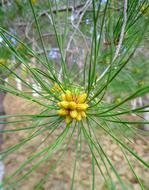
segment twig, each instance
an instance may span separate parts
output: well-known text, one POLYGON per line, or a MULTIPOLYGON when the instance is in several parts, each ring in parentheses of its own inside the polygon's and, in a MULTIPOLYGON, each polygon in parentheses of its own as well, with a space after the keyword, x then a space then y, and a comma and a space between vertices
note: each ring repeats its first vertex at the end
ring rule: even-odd
MULTIPOLYGON (((124 12, 123 20, 123 24, 121 30, 119 41, 115 52, 114 56, 112 60, 112 63, 114 63, 114 62, 118 56, 119 53, 121 48, 124 36, 126 24, 127 22, 127 6, 128 0, 124 0, 124 5, 123 14, 124 12)), ((101 80, 109 70, 111 67, 111 65, 109 65, 102 74, 97 80, 97 82, 101 80)))
POLYGON ((114 55, 112 62, 113 63, 116 59, 117 58, 121 48, 124 36, 126 24, 127 22, 127 0, 124 0, 124 11, 123 24, 121 30, 119 41, 114 55))
MULTIPOLYGON (((73 6, 67 7, 63 7, 59 9, 55 8, 52 9, 52 11, 55 15, 57 12, 63 12, 67 11, 71 12, 71 11, 80 9, 85 6, 83 5, 85 4, 80 4, 82 5, 78 5, 74 7, 73 6)), ((41 16, 47 15, 45 14, 49 12, 49 10, 45 10, 47 11, 42 11, 44 12, 40 13, 40 17, 41 16)))
MULTIPOLYGON (((88 0, 82 9, 79 11, 78 12, 76 16, 77 17, 80 15, 79 21, 78 21, 76 25, 72 22, 74 21, 71 22, 73 27, 75 28, 75 29, 72 35, 69 40, 68 44, 67 45, 66 52, 68 50, 70 46, 74 36, 75 35, 77 30, 83 35, 81 31, 78 29, 80 28, 78 28, 83 16, 86 11, 86 9, 90 6, 91 2, 91 0, 88 0), (81 15, 80 14, 80 12, 82 12, 81 15)), ((85 41, 85 44, 86 42, 86 40, 84 39, 84 35, 83 38, 85 41)), ((87 49, 88 47, 88 45, 86 44, 87 45, 87 49)))

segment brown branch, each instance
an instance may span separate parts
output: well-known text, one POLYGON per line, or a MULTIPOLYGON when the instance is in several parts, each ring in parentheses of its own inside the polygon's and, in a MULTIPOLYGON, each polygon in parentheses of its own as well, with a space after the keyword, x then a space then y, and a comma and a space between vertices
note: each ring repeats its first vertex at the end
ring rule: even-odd
MULTIPOLYGON (((54 8, 53 7, 52 12, 55 14, 59 12, 63 12, 67 11, 71 12, 71 11, 80 9, 86 4, 80 4, 82 5, 78 5, 74 7, 73 6, 67 7, 68 6, 63 6, 63 7, 59 9, 54 8)), ((40 12, 40 16, 45 16, 48 11, 49 13, 49 10, 48 10, 46 11, 45 11, 41 13, 40 12)))

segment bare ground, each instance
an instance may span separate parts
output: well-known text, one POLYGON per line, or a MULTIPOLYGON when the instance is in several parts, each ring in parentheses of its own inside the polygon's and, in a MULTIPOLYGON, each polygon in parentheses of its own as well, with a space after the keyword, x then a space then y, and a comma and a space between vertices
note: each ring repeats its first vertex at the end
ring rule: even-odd
MULTIPOLYGON (((61 159, 56 168, 49 176, 45 177, 49 171, 53 168, 56 161, 62 150, 56 151, 43 163, 33 172, 27 177, 23 180, 18 183, 13 189, 18 190, 31 190, 35 189, 36 185, 40 180, 40 179, 44 179, 44 183, 42 185, 39 190, 66 190, 70 189, 71 184, 71 180, 73 173, 74 162, 76 154, 75 138, 73 138, 65 154, 61 159)), ((42 140, 50 133, 47 131, 27 143, 9 155, 4 159, 5 167, 5 180, 10 175, 17 169, 19 165, 31 157, 28 156, 35 154, 36 150, 43 150, 43 148, 49 145, 58 135, 63 129, 62 127, 54 132, 43 144, 41 144, 42 140)), ((138 183, 136 176, 134 176, 118 145, 113 142, 113 140, 106 135, 100 132, 97 133, 99 139, 98 139, 104 150, 109 157, 118 172, 121 176, 124 181, 125 185, 131 190, 139 190, 141 189, 138 183)), ((89 149, 85 140, 83 140, 82 152, 81 155, 78 155, 78 160, 76 166, 76 171, 74 185, 74 190, 86 190, 91 189, 92 173, 92 166, 91 168, 92 158, 89 149)), ((5 109, 7 114, 35 113, 39 111, 39 107, 36 105, 23 100, 24 99, 7 94, 5 101, 5 109)), ((133 136, 131 140, 133 142, 128 142, 132 149, 136 151, 145 161, 149 161, 149 149, 148 144, 149 140, 148 136, 140 137, 133 136)), ((34 131, 31 130, 26 130, 13 133, 8 133, 4 135, 4 139, 3 150, 16 144, 20 142, 27 137, 34 131)), ((144 184, 145 190, 149 190, 149 185, 148 181, 149 177, 149 173, 147 169, 135 159, 129 156, 131 163, 134 167, 134 169, 142 183, 144 184)), ((110 186, 107 187, 100 173, 98 168, 96 166, 95 171, 96 175, 95 180, 97 190, 111 190, 110 186)), ((20 176, 24 174, 34 166, 37 161, 44 157, 40 156, 38 158, 28 164, 21 172, 14 176, 15 177, 9 180, 13 183, 16 180, 21 180, 20 176)), ((24 127, 30 124, 25 122, 22 124, 11 124, 7 125, 5 129, 14 129, 24 127)), ((116 184, 117 182, 115 175, 108 166, 108 170, 116 184)), ((102 170, 106 173, 104 166, 101 162, 100 158, 98 158, 99 163, 102 170)), ((75 132, 74 137, 78 136, 75 132)), ((64 142, 62 147, 66 146, 64 142)), ((121 189, 118 184, 118 189, 121 189)))

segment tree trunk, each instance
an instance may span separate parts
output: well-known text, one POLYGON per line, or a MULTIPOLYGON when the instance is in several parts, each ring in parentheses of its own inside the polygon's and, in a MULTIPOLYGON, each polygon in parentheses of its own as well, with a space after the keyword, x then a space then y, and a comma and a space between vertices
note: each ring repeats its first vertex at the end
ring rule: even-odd
MULTIPOLYGON (((5 92, 0 91, 0 116, 5 115, 4 104, 3 105, 4 98, 6 94, 5 92)), ((0 133, 0 150, 3 142, 3 133, 0 133)), ((5 124, 0 124, 0 130, 3 130, 5 126, 5 124)), ((1 122, 4 122, 6 120, 4 119, 0 119, 1 122)))
MULTIPOLYGON (((145 105, 148 105, 149 99, 149 93, 147 93, 144 98, 144 101, 145 105)), ((149 112, 144 112, 143 116, 146 121, 149 121, 149 112)), ((144 124, 143 128, 145 131, 149 131, 149 124, 144 124)), ((146 108, 146 110, 149 110, 149 108, 146 108)))

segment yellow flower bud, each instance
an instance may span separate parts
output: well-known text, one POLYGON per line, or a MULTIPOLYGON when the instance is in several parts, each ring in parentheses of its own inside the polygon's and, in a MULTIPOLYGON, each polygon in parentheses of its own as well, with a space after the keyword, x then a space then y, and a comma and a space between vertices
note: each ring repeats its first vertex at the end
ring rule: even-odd
POLYGON ((31 0, 31 1, 33 5, 37 3, 37 0, 31 0))
POLYGON ((17 50, 22 50, 24 48, 23 44, 19 43, 16 47, 17 50))
POLYGON ((65 119, 66 124, 69 124, 72 120, 72 119, 68 114, 65 119))
POLYGON ((69 102, 68 108, 73 110, 76 109, 76 105, 77 106, 75 102, 74 101, 70 101, 72 102, 69 102))
POLYGON ((53 88, 52 87, 51 92, 55 92, 55 89, 53 88))
POLYGON ((61 109, 59 111, 58 109, 58 113, 61 117, 62 116, 68 115, 69 112, 67 111, 69 110, 61 109))
POLYGON ((60 98, 64 101, 66 101, 67 100, 65 94, 62 94, 60 98))
POLYGON ((58 102, 57 104, 60 108, 61 106, 61 102, 58 102))
POLYGON ((80 95, 79 95, 77 99, 78 101, 78 103, 84 103, 87 97, 87 95, 88 94, 84 93, 80 95))
POLYGON ((61 90, 60 86, 56 83, 55 82, 54 87, 55 90, 60 92, 61 90))
POLYGON ((53 88, 52 87, 51 92, 61 92, 61 89, 57 83, 54 83, 53 88))
POLYGON ((82 111, 86 110, 88 108, 88 104, 84 103, 85 104, 77 104, 77 110, 82 111))
POLYGON ((77 121, 80 121, 81 119, 81 114, 78 114, 76 118, 77 121))
POLYGON ((5 64, 7 61, 4 59, 0 59, 0 65, 3 64, 5 64))
POLYGON ((59 106, 60 104, 60 107, 67 109, 69 105, 69 102, 65 101, 61 101, 63 102, 60 102, 59 106))
POLYGON ((148 7, 149 5, 146 3, 145 3, 141 6, 140 10, 144 15, 149 16, 149 11, 148 7))
POLYGON ((72 101, 73 99, 72 93, 68 90, 66 90, 65 94, 67 101, 72 101))
POLYGON ((83 111, 80 112, 80 113, 82 117, 86 117, 86 113, 83 111))
POLYGON ((74 111, 70 111, 70 115, 73 119, 76 118, 78 114, 76 110, 72 110, 74 111))

